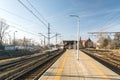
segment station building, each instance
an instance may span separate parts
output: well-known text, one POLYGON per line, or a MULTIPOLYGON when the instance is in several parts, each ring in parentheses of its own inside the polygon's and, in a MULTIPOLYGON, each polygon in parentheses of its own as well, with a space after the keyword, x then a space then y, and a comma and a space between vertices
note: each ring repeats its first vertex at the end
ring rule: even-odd
MULTIPOLYGON (((80 40, 79 43, 79 48, 93 48, 94 46, 93 42, 90 38, 87 40, 80 40)), ((62 43, 65 48, 70 49, 74 49, 72 48, 76 49, 77 47, 77 41, 75 40, 63 40, 63 42, 62 43)))

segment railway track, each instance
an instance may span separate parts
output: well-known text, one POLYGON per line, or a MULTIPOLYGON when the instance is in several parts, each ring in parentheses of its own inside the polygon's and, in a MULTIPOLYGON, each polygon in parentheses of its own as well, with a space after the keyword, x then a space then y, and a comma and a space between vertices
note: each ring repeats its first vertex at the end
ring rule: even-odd
POLYGON ((46 54, 41 54, 41 55, 30 57, 20 59, 20 60, 9 63, 1 65, 0 66, 0 70, 3 74, 4 70, 5 72, 12 69, 16 67, 22 66, 23 64, 31 62, 29 61, 32 60, 36 59, 45 55, 46 54))
POLYGON ((104 65, 111 69, 112 70, 120 75, 120 54, 116 55, 116 54, 110 51, 104 50, 100 50, 90 49, 86 49, 81 51, 85 52, 87 55, 88 55, 92 57, 103 64, 104 65))
MULTIPOLYGON (((19 77, 14 80, 38 80, 41 75, 55 62, 62 54, 60 54, 55 56, 51 59, 50 59, 41 65, 34 69, 19 77)), ((62 53, 64 52, 59 52, 62 53)))
POLYGON ((0 67, 0 80, 14 80, 24 74, 30 71, 31 71, 37 67, 42 65, 46 62, 50 60, 52 58, 56 56, 61 51, 56 50, 58 51, 51 51, 51 54, 55 54, 55 56, 54 55, 48 56, 48 52, 46 52, 43 54, 31 55, 23 57, 20 58, 12 61, 7 62, 2 64, 1 62, 0 67))

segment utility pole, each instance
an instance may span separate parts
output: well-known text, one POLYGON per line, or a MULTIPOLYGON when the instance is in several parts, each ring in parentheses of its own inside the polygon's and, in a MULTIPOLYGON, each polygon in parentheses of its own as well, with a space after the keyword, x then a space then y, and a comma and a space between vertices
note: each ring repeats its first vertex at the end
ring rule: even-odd
POLYGON ((55 37, 56 35, 56 49, 57 47, 57 36, 61 34, 56 33, 55 37))
POLYGON ((48 44, 49 56, 50 54, 50 24, 48 22, 48 44))
POLYGON ((44 37, 44 48, 45 46, 45 35, 44 37))
POLYGON ((57 47, 57 38, 58 34, 56 32, 56 49, 57 47))

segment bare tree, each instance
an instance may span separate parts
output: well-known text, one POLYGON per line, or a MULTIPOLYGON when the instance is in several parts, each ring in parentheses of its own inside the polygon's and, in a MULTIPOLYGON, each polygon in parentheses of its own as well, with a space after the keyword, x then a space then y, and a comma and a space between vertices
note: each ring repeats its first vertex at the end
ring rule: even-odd
POLYGON ((114 40, 118 40, 119 42, 120 38, 120 32, 116 33, 115 32, 114 39, 114 40))
POLYGON ((1 19, 0 22, 0 46, 4 45, 3 44, 3 40, 6 34, 9 27, 8 23, 7 25, 5 21, 6 20, 1 19))
POLYGON ((99 48, 102 48, 102 44, 105 38, 104 36, 100 36, 97 42, 98 44, 99 42, 99 48))
POLYGON ((114 39, 112 42, 113 49, 114 48, 120 48, 120 32, 116 33, 115 32, 114 39))

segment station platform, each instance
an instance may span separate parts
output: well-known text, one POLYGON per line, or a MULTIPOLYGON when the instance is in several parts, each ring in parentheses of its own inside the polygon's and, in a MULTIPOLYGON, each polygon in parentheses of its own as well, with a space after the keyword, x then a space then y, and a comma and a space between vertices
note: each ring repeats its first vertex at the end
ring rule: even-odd
POLYGON ((120 75, 117 74, 100 63, 95 60, 84 53, 80 51, 79 54, 79 60, 77 59, 77 55, 76 50, 66 50, 66 51, 51 67, 38 79, 41 80, 120 80, 120 75))

